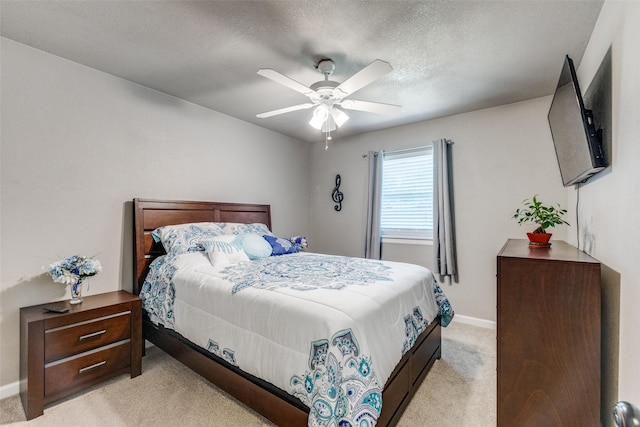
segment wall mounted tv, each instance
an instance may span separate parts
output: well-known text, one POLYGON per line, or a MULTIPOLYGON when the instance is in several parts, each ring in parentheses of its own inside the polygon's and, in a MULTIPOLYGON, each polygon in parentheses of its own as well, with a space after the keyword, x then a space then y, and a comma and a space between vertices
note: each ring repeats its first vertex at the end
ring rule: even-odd
POLYGON ((605 169, 607 165, 603 154, 601 137, 601 133, 596 131, 592 111, 585 108, 572 59, 566 56, 557 86, 548 115, 548 119, 563 183, 566 186, 582 183, 595 174, 605 169))

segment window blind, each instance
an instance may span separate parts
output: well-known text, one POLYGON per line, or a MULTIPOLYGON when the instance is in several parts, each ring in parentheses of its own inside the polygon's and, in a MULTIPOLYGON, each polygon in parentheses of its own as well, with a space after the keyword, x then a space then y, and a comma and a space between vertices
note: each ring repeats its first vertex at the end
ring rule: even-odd
POLYGON ((432 239, 433 235, 433 151, 431 146, 414 149, 384 153, 383 164, 381 206, 381 236, 390 238, 419 239, 432 239))

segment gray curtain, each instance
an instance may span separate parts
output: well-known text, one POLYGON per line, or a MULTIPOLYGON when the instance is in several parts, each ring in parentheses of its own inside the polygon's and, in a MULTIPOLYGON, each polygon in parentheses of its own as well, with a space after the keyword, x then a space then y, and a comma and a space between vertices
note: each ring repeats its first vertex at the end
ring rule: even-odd
POLYGON ((433 216, 433 223, 434 265, 434 273, 439 275, 441 279, 446 277, 457 282, 458 276, 456 257, 453 186, 453 178, 451 148, 452 142, 442 139, 433 142, 434 176, 434 190, 433 199, 434 203, 433 216))
POLYGON ((382 170, 383 150, 377 152, 369 151, 367 155, 368 161, 368 180, 365 225, 365 238, 363 254, 364 258, 377 259, 381 258, 380 214, 380 202, 382 179, 382 170))

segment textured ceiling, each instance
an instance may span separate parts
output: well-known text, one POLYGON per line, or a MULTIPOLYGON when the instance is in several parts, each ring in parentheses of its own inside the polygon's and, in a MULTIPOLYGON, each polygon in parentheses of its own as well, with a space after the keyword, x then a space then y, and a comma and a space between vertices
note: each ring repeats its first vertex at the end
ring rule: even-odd
POLYGON ((306 102, 307 97, 256 74, 258 68, 272 68, 307 86, 323 78, 314 68, 319 59, 330 58, 337 64, 332 80, 342 82, 377 58, 389 62, 395 70, 357 92, 349 98, 403 105, 402 112, 392 117, 348 110, 351 119, 334 135, 340 137, 481 109, 552 94, 566 53, 579 65, 603 1, 266 1, 20 1, 0 0, 1 32, 2 36, 304 141, 322 141, 321 133, 307 125, 312 110, 299 111, 259 120, 255 114, 306 102))

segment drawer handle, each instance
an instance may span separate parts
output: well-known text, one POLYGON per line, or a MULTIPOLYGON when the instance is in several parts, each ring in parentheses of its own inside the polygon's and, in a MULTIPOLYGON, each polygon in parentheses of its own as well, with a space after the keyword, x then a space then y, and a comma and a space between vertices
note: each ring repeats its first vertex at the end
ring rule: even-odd
POLYGON ((108 362, 105 361, 103 361, 93 365, 79 369, 79 374, 82 374, 86 372, 104 365, 108 362))
POLYGON ((105 331, 107 330, 103 330, 80 336, 79 339, 81 341, 85 339, 86 339, 101 335, 107 332, 105 331))

